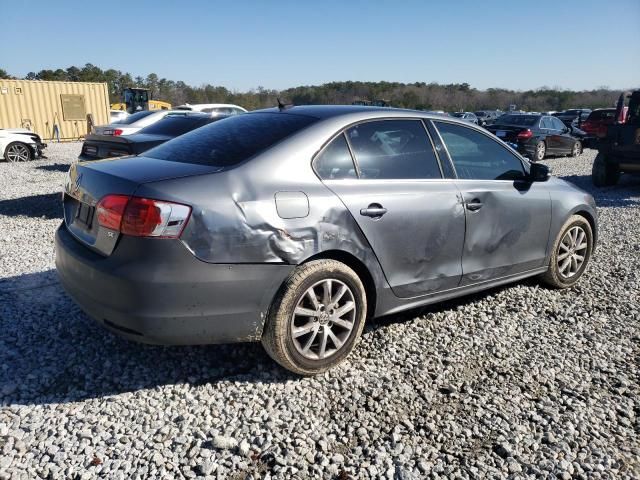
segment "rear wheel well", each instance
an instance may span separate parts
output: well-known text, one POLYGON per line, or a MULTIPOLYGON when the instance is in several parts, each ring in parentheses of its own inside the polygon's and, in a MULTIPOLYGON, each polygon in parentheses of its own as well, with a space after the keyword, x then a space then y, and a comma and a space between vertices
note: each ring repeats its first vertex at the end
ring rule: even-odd
POLYGON ((329 250, 315 255, 306 259, 303 263, 321 259, 332 259, 343 263, 352 269, 358 275, 364 286, 367 298, 367 318, 371 318, 374 316, 376 304, 376 290, 375 283, 371 274, 365 264, 351 253, 339 250, 329 250))

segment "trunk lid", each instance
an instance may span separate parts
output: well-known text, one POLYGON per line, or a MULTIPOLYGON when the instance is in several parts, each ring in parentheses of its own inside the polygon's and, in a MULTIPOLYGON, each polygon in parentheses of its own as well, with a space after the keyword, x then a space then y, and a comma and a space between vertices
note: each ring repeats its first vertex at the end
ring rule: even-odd
POLYGON ((103 227, 98 224, 96 213, 96 206, 103 197, 110 194, 133 195, 141 184, 183 177, 217 172, 221 168, 204 165, 180 163, 144 157, 130 157, 126 158, 73 164, 70 168, 64 188, 63 201, 64 221, 67 228, 82 244, 105 256, 112 254, 121 232, 103 227))
POLYGON ((489 126, 488 125, 487 130, 488 130, 502 140, 512 142, 517 142, 517 136, 519 133, 528 129, 528 127, 507 125, 494 125, 496 124, 489 126))

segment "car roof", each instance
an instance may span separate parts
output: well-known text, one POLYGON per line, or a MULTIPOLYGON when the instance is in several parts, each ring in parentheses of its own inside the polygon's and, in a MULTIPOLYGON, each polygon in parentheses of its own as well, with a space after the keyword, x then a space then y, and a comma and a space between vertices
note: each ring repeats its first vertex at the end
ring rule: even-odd
POLYGON ((409 117, 413 116, 430 117, 441 119, 443 114, 438 114, 430 113, 426 111, 372 106, 346 105, 307 105, 303 106, 291 106, 281 109, 276 107, 248 112, 248 114, 263 113, 277 113, 303 115, 320 119, 326 119, 345 115, 358 114, 371 114, 375 117, 381 117, 385 116, 394 117, 409 117))

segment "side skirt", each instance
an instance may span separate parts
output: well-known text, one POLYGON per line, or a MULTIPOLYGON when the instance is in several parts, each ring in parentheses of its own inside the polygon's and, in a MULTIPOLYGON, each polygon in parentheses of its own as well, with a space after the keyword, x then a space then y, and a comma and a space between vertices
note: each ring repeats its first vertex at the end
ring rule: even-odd
POLYGON ((393 314, 406 310, 439 302, 475 293, 502 285, 514 282, 546 272, 549 266, 544 266, 538 268, 501 278, 489 280, 447 290, 427 295, 405 299, 401 299, 392 294, 391 289, 385 289, 385 292, 379 292, 379 301, 375 313, 375 317, 393 314))

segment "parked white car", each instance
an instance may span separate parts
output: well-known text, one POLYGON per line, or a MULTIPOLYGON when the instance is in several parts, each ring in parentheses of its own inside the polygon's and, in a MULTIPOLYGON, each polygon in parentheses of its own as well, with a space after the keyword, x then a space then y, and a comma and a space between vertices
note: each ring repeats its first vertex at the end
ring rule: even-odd
POLYGON ((110 124, 116 123, 120 123, 122 120, 126 119, 129 115, 129 113, 123 110, 110 110, 110 124))
POLYGON ((130 115, 126 118, 115 123, 111 123, 107 125, 97 126, 93 127, 93 133, 99 135, 107 135, 124 136, 133 134, 146 127, 155 123, 163 118, 168 114, 173 112, 170 110, 158 110, 154 111, 141 111, 130 115))
POLYGON ((21 128, 15 128, 11 129, 0 129, 0 157, 5 159, 8 162, 23 162, 32 160, 42 156, 42 150, 47 146, 42 141, 39 135, 29 130, 21 128))
POLYGON ((247 110, 237 105, 231 104, 185 104, 175 107, 175 110, 185 110, 202 112, 206 113, 210 113, 213 115, 233 115, 245 113, 247 112, 247 110))

